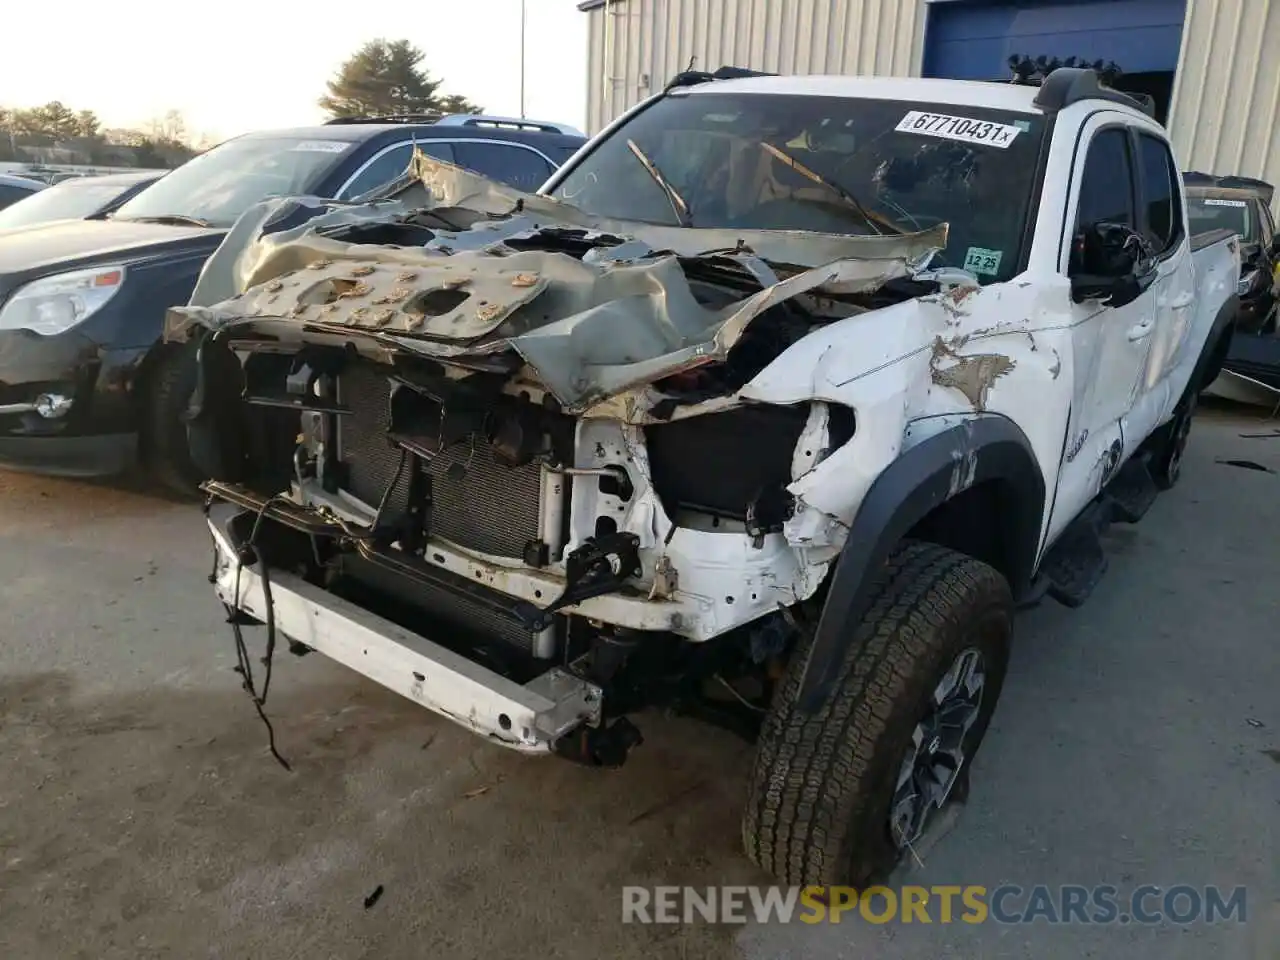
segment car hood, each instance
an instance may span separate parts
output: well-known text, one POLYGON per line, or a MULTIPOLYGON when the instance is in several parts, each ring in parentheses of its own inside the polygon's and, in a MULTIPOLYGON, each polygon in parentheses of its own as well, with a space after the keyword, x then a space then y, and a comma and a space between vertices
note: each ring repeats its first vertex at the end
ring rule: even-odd
POLYGON ((131 263, 172 252, 185 252, 203 247, 213 251, 227 231, 221 229, 168 225, 112 220, 61 220, 0 232, 0 296, 13 286, 48 275, 109 262, 131 263))
POLYGON ((382 348, 473 370, 491 370, 522 361, 568 413, 572 413, 683 371, 722 361, 753 319, 797 297, 826 298, 870 293, 894 278, 908 277, 946 243, 946 225, 909 235, 857 236, 788 231, 682 228, 600 218, 546 196, 525 194, 419 154, 414 160, 417 179, 385 198, 366 204, 333 204, 317 198, 275 199, 245 213, 205 267, 188 307, 170 309, 165 338, 186 340, 193 326, 214 330, 230 325, 288 339, 339 337, 377 343, 382 348), (721 292, 707 297, 707 284, 721 292))

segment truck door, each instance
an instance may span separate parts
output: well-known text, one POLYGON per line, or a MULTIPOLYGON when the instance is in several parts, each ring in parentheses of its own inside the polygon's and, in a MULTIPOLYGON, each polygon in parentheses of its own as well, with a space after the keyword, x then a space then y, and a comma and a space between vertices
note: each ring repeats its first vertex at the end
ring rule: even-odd
POLYGON ((1178 169, 1166 141, 1153 133, 1134 128, 1134 140, 1139 177, 1139 214, 1142 232, 1153 252, 1157 266, 1157 276, 1152 288, 1155 311, 1155 330, 1150 339, 1136 401, 1122 422, 1126 457, 1170 414, 1179 400, 1163 382, 1176 362, 1188 336, 1195 306, 1195 282, 1178 169))
MULTIPOLYGON (((1069 520, 1096 494, 1124 460, 1123 422, 1135 405, 1144 376, 1146 359, 1156 322, 1155 299, 1149 289, 1128 303, 1112 306, 1098 298, 1069 303, 1075 378, 1072 408, 1059 483, 1055 527, 1069 520)), ((1073 165, 1071 199, 1068 204, 1062 266, 1071 277, 1082 273, 1082 237, 1100 222, 1139 231, 1141 223, 1137 209, 1137 174, 1133 141, 1123 114, 1100 113, 1084 124, 1073 165)))

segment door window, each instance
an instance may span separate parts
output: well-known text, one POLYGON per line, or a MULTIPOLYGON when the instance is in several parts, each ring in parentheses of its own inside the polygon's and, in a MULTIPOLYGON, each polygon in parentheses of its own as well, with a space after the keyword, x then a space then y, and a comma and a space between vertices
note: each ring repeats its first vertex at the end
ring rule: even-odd
POLYGON ((1183 235, 1182 206, 1178 184, 1179 176, 1167 144, 1155 137, 1139 133, 1137 139, 1142 175, 1142 188, 1143 232, 1157 257, 1178 247, 1183 235))
POLYGON ((1132 181, 1132 169, 1126 132, 1120 128, 1109 128, 1098 133, 1090 144, 1082 177, 1077 218, 1077 230, 1105 221, 1136 227, 1132 181))
POLYGON ((1091 272, 1082 260, 1086 255, 1083 239, 1086 229, 1100 223, 1118 224, 1137 230, 1129 138, 1124 128, 1106 128, 1095 135, 1089 146, 1081 181, 1071 259, 1071 272, 1091 272))
MULTIPOLYGON (((415 143, 410 142, 398 144, 379 155, 360 171, 342 191, 340 199, 347 199, 359 196, 393 181, 408 169, 415 143)), ((415 144, 422 152, 437 159, 452 163, 454 159, 452 147, 448 142, 420 141, 415 144)))
POLYGON ((455 147, 458 165, 465 167, 489 178, 527 192, 536 191, 549 177, 553 169, 551 165, 537 153, 524 147, 489 142, 469 141, 457 141, 455 147))

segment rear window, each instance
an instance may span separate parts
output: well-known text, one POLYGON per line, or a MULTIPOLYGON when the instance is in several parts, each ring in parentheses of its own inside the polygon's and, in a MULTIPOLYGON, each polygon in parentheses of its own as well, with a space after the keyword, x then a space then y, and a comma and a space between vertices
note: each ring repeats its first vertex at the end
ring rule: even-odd
POLYGON ((1259 232, 1250 202, 1244 199, 1195 196, 1188 196, 1187 202, 1191 233, 1196 234, 1226 229, 1238 234, 1247 242, 1257 242, 1259 232))
POLYGON ((983 282, 1006 280, 1019 269, 1027 210, 1033 194, 1045 121, 1038 115, 962 106, 874 99, 726 93, 698 93, 665 97, 631 118, 570 171, 552 194, 591 213, 609 217, 711 228, 802 230, 838 234, 870 234, 920 231, 944 222, 950 224, 949 244, 934 263, 969 269, 983 282), (668 183, 679 200, 670 198, 658 180, 668 183))

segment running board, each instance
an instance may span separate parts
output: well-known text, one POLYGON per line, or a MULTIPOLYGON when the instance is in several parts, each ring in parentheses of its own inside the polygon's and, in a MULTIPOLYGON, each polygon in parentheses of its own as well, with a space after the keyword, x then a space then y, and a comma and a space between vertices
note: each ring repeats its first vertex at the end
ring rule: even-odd
POLYGON ((1136 456, 1125 464, 1106 488, 1063 532, 1042 560, 1037 577, 1021 606, 1033 606, 1046 595, 1069 607, 1078 607, 1087 600, 1107 570, 1108 560, 1102 538, 1108 527, 1114 522, 1135 523, 1143 517, 1157 498, 1159 491, 1151 475, 1146 457, 1136 456))

